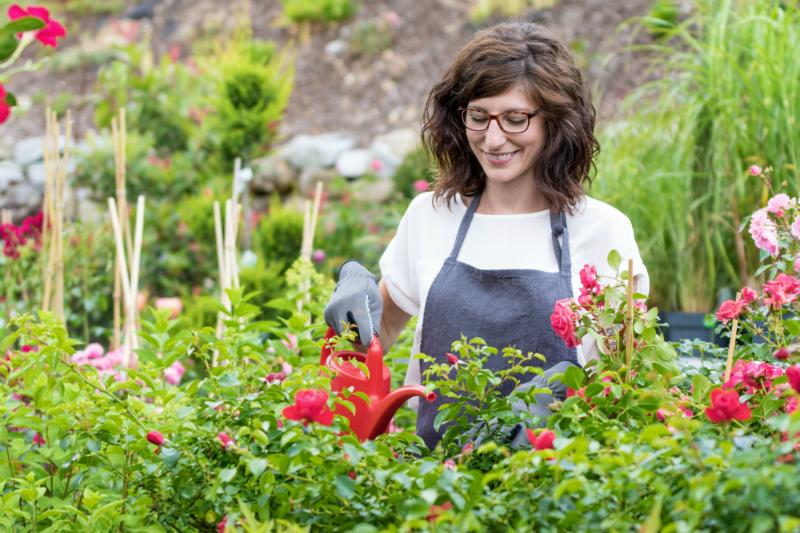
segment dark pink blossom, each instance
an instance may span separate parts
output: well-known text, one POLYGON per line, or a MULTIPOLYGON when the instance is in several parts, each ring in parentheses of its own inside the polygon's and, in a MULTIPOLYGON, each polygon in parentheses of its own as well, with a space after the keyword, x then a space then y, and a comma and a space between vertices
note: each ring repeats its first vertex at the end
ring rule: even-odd
POLYGON ((747 405, 740 402, 739 395, 735 390, 726 390, 718 388, 711 391, 711 405, 705 411, 710 421, 717 423, 722 423, 734 420, 745 421, 750 419, 752 413, 747 405))
POLYGON ((66 30, 58 21, 50 18, 49 12, 46 8, 38 6, 31 6, 23 8, 17 4, 14 4, 8 8, 8 18, 13 21, 20 18, 29 17, 37 18, 43 21, 45 25, 42 29, 36 30, 35 37, 39 41, 46 46, 57 47, 57 38, 62 38, 66 36, 66 30))

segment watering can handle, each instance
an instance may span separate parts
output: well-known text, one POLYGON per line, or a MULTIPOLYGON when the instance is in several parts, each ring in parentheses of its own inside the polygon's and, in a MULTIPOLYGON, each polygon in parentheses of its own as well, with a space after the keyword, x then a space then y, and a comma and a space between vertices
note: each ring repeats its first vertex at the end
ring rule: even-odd
MULTIPOLYGON (((368 347, 366 357, 366 364, 371 376, 381 376, 383 364, 383 354, 382 347, 378 338, 377 334, 373 332, 372 339, 368 347)), ((333 352, 333 347, 330 341, 335 335, 335 330, 329 326, 324 337, 324 343, 321 351, 320 364, 324 366, 333 352)))

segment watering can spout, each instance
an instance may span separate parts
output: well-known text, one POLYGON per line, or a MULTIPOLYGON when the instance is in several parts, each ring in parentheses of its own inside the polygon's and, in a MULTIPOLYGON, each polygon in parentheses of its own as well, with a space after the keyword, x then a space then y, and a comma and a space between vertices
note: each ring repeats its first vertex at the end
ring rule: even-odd
POLYGON ((371 407, 372 417, 372 423, 367 438, 372 439, 385 432, 391 419, 400 407, 409 399, 416 396, 421 397, 430 402, 435 400, 436 396, 436 392, 427 392, 424 387, 417 385, 410 385, 401 387, 391 392, 371 407))

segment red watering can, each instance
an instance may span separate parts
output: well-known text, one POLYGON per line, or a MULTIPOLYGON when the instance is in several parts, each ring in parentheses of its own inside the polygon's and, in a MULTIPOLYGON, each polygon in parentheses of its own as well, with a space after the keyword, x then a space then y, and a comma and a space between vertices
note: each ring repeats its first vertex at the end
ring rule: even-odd
POLYGON ((372 439, 386 432, 391 419, 404 402, 414 396, 420 396, 430 402, 436 398, 436 393, 426 392, 423 386, 415 385, 408 385, 390 392, 391 378, 389 369, 383 362, 383 354, 381 345, 376 335, 373 336, 366 354, 354 351, 344 350, 333 353, 330 339, 335 335, 335 331, 329 327, 325 335, 325 341, 321 353, 320 364, 330 368, 335 374, 331 385, 333 391, 339 392, 352 386, 352 392, 363 392, 369 399, 368 403, 358 396, 352 395, 347 399, 355 406, 355 414, 339 403, 333 411, 349 419, 351 428, 361 441, 372 439), (369 377, 359 368, 352 363, 353 359, 365 364, 369 372, 369 377))

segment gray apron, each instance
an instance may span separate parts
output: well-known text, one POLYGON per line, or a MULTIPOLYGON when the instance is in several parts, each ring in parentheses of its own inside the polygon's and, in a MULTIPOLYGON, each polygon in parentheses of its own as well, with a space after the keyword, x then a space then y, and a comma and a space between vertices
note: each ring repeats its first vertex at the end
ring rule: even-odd
MULTIPOLYGON (((497 347, 501 352, 488 358, 487 367, 493 370, 502 370, 508 366, 501 354, 504 346, 515 346, 523 352, 540 353, 546 357, 546 363, 536 359, 529 364, 549 369, 558 363, 577 364, 576 350, 569 347, 555 334, 550 325, 550 319, 556 300, 572 297, 571 266, 566 218, 563 213, 551 213, 550 218, 553 248, 559 267, 558 273, 527 269, 482 270, 458 261, 458 255, 481 197, 476 195, 468 207, 460 225, 453 249, 430 287, 426 300, 421 335, 421 352, 435 358, 437 363, 445 363, 453 341, 460 339, 463 333, 468 338, 481 337, 491 346, 497 347)), ((454 400, 440 396, 433 402, 420 402, 417 418, 417 432, 432 451, 446 429, 444 425, 436 432, 433 424, 441 404, 454 400)), ((512 392, 513 382, 508 381, 501 385, 501 393, 506 396, 512 392)), ((423 373, 431 365, 423 360, 420 367, 423 373)))

